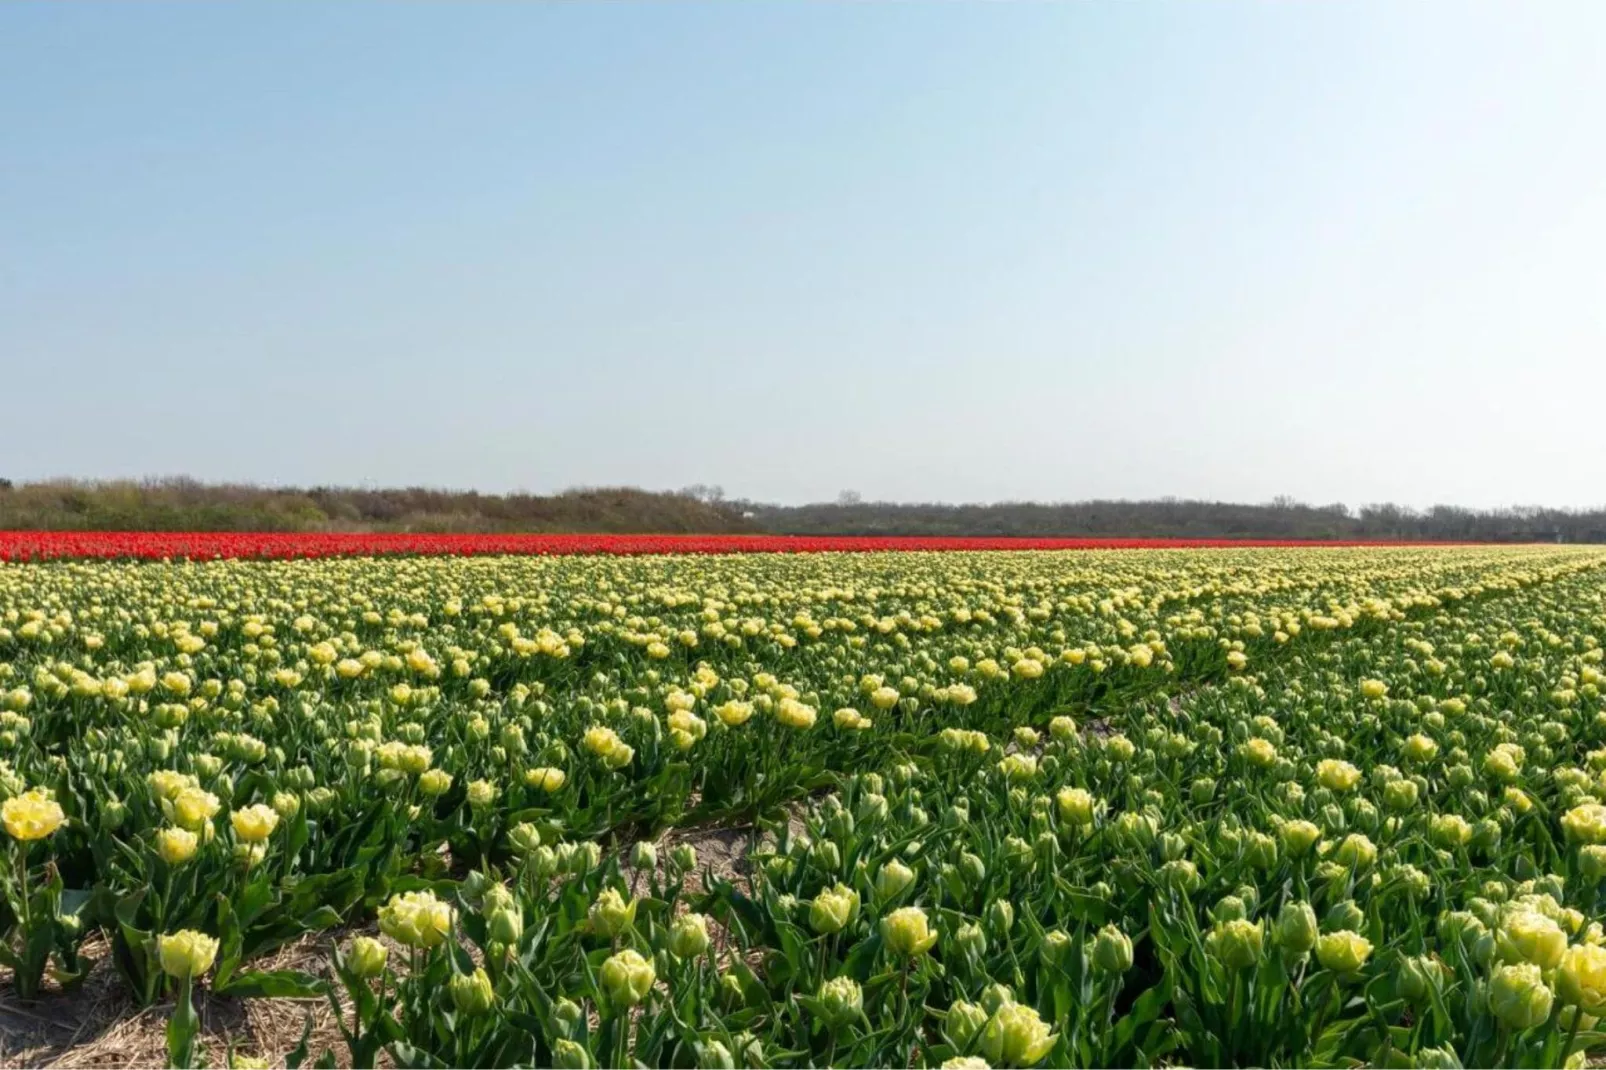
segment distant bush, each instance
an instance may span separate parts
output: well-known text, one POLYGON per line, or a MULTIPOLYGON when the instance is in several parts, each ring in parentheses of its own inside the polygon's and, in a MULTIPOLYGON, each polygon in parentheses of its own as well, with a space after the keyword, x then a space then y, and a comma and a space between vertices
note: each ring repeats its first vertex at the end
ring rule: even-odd
POLYGON ((35 530, 218 531, 361 531, 751 533, 759 530, 730 507, 681 493, 655 493, 632 488, 594 488, 546 496, 524 494, 496 495, 417 488, 367 490, 327 487, 309 489, 202 483, 184 478, 95 482, 62 480, 23 484, 0 496, 0 529, 35 530))
POLYGON ((697 485, 672 494, 629 488, 579 488, 552 495, 496 494, 423 488, 356 489, 335 487, 275 488, 174 478, 142 481, 50 481, 15 485, 0 479, 0 530, 537 532, 616 533, 769 533, 802 535, 1048 537, 1269 538, 1273 539, 1606 542, 1606 510, 1580 511, 1532 508, 1477 511, 1442 505, 1420 511, 1385 503, 1352 511, 1343 505, 1311 506, 1284 497, 1263 505, 1184 500, 969 504, 867 502, 845 493, 836 502, 791 506, 725 499, 720 488, 697 485))
POLYGON ((788 507, 737 501, 756 524, 771 532, 804 535, 863 535, 1084 537, 1259 538, 1327 540, 1424 540, 1486 542, 1606 542, 1606 510, 1580 511, 1532 508, 1477 511, 1443 505, 1420 511, 1390 504, 1368 505, 1353 512, 1343 505, 1312 506, 1284 498, 1264 505, 1182 500, 971 504, 861 502, 846 498, 833 502, 788 507))

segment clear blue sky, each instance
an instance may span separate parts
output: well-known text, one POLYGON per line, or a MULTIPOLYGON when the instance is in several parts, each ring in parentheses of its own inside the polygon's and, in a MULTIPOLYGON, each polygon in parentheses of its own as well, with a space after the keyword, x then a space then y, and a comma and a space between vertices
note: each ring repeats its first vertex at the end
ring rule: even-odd
POLYGON ((5 4, 0 20, 0 476, 177 474, 278 483, 361 483, 546 490, 577 484, 722 484, 730 493, 783 501, 829 498, 848 487, 874 498, 976 500, 1178 495, 1259 501, 1284 492, 1312 501, 1595 504, 1606 501, 1601 414, 1606 390, 1606 4, 723 4, 5 4))

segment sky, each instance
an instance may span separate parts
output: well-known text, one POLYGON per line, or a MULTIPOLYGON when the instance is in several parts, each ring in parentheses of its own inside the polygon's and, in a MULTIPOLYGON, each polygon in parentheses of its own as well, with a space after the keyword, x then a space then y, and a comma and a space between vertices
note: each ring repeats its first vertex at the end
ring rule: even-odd
POLYGON ((175 475, 276 484, 418 485, 541 492, 577 485, 722 486, 729 495, 784 502, 832 499, 849 488, 872 500, 1156 498, 1598 506, 1606 351, 1606 4, 1450 3, 1214 3, 8 4, 0 6, 0 477, 175 475))

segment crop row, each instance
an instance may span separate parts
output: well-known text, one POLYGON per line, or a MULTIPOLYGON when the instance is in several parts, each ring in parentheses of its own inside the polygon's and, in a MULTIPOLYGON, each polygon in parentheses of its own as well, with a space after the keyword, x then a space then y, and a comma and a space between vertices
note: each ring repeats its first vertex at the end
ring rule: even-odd
MULTIPOLYGON (((1276 540, 1105 538, 837 537, 751 535, 472 534, 420 533, 311 533, 0 531, 0 561, 36 561, 60 559, 285 559, 387 555, 616 555, 1023 550, 1052 550, 1282 547, 1302 544, 1276 540)), ((1319 544, 1325 547, 1346 547, 1368 544, 1336 542, 1319 544)))

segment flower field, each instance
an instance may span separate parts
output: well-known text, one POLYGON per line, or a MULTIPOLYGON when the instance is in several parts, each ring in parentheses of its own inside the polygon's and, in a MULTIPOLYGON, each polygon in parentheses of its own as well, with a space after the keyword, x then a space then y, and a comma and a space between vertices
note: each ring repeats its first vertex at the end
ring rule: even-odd
MULTIPOLYGON (((598 555, 938 551, 1204 548, 1245 548, 1302 545, 1275 540, 1102 538, 870 537, 841 536, 536 534, 134 532, 0 531, 0 561, 33 561, 57 559, 276 559, 390 555, 598 555)), ((1359 543, 1323 542, 1324 548, 1364 545, 1359 543)))
POLYGON ((0 704, 0 1003, 70 998, 97 940, 135 1002, 168 1008, 168 1058, 177 1066, 220 1057, 201 1042, 197 993, 331 1005, 339 1035, 292 1050, 291 1065, 506 1066, 1579 1066, 1606 1049, 1606 696, 1606 550, 1562 547, 1100 549, 879 552, 887 543, 734 547, 727 540, 513 544, 519 537, 307 537, 10 535, 1 542, 0 704), (321 931, 330 951, 321 969, 274 968, 273 952, 321 931), (734 836, 734 858, 718 862, 695 845, 707 829, 734 836), (863 552, 721 554, 735 548, 863 552))

